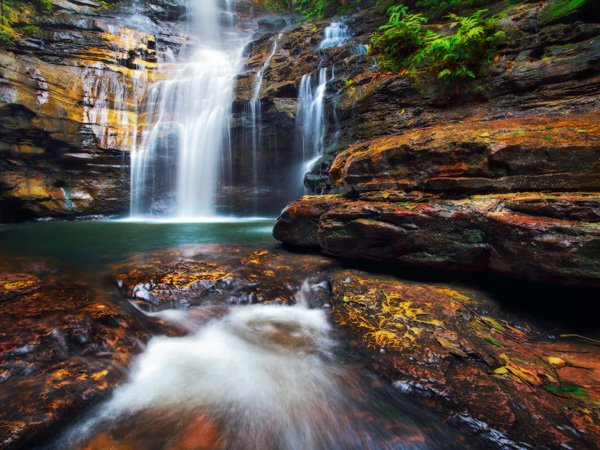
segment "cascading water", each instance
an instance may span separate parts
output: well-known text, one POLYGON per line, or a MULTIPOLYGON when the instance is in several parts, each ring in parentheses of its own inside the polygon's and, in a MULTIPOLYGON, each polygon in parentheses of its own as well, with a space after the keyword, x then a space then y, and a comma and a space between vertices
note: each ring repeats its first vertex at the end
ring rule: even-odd
POLYGON ((367 381, 354 366, 344 359, 324 311, 285 306, 255 306, 235 308, 229 315, 202 328, 189 321, 190 311, 170 310, 164 317, 189 325, 191 334, 178 338, 162 336, 153 338, 132 369, 128 382, 117 388, 109 401, 97 408, 94 415, 81 423, 59 440, 60 449, 149 448, 162 449, 166 448, 208 450, 313 450, 420 449, 467 448, 462 441, 455 447, 447 428, 432 416, 415 410, 409 403, 400 403, 388 390, 385 397, 373 389, 373 380, 367 381))
POLYGON ((255 189, 259 188, 259 183, 258 178, 259 170, 257 166, 258 157, 257 152, 260 140, 260 136, 258 124, 261 122, 261 104, 259 98, 260 91, 264 75, 264 71, 268 68, 271 61, 276 52, 279 40, 282 35, 280 34, 274 39, 272 50, 271 52, 258 73, 253 88, 251 101, 249 103, 251 115, 252 129, 252 150, 253 172, 253 184, 255 189))
POLYGON ((343 21, 337 22, 333 21, 330 25, 325 28, 324 33, 324 38, 316 49, 322 49, 340 46, 344 44, 350 39, 350 35, 348 27, 343 21))
POLYGON ((195 0, 190 6, 192 32, 199 42, 187 63, 180 65, 164 65, 165 79, 155 84, 148 94, 139 144, 132 151, 131 172, 131 216, 155 215, 185 219, 215 215, 215 197, 219 175, 226 177, 226 169, 219 166, 230 150, 228 137, 234 81, 241 65, 244 42, 243 36, 225 38, 219 23, 233 23, 231 12, 219 10, 217 0, 195 0))
POLYGON ((313 76, 309 74, 304 75, 301 80, 299 92, 299 97, 300 107, 297 114, 296 120, 296 124, 299 135, 303 164, 301 170, 301 179, 300 184, 302 187, 304 174, 322 153, 323 149, 325 132, 325 122, 324 99, 327 81, 327 68, 321 68, 318 73, 318 83, 313 84, 312 80, 313 76))

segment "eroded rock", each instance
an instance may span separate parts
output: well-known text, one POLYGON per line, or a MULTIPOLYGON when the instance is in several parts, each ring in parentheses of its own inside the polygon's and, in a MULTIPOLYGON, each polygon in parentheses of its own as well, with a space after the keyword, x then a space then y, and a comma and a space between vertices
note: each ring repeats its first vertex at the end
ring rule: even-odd
POLYGON ((503 448, 517 448, 528 447, 556 449, 568 447, 575 449, 596 448, 600 431, 599 399, 600 393, 600 356, 597 345, 571 342, 566 339, 553 340, 541 335, 521 318, 504 313, 499 305, 479 291, 442 284, 405 281, 393 277, 346 270, 331 276, 333 310, 331 316, 370 357, 367 367, 391 381, 396 388, 409 395, 417 396, 444 417, 503 448))
POLYGON ((21 448, 42 443, 85 409, 105 398, 124 377, 124 367, 128 365, 133 355, 141 351, 141 343, 150 337, 135 318, 88 286, 43 264, 24 263, 9 267, 4 262, 0 279, 0 393, 0 445, 6 449, 21 448))

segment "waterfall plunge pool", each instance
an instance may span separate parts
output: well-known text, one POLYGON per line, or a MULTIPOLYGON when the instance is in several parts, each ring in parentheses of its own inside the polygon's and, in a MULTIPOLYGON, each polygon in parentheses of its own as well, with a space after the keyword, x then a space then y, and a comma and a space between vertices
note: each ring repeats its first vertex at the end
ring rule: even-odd
MULTIPOLYGON (((333 267, 328 258, 290 253, 277 247, 271 233, 274 220, 257 219, 183 223, 124 221, 55 222, 0 225, 0 248, 5 273, 31 266, 35 277, 49 268, 115 304, 122 313, 170 324, 179 329, 179 338, 152 331, 144 351, 134 359, 118 388, 97 407, 84 407, 57 429, 51 430, 45 443, 34 440, 30 448, 57 449, 243 449, 432 449, 473 448, 462 434, 442 422, 425 409, 405 399, 391 387, 363 369, 355 351, 338 330, 328 323, 327 307, 311 309, 309 297, 325 286, 319 274, 333 267), (269 275, 264 267, 247 276, 251 289, 272 289, 278 283, 296 305, 251 305, 251 296, 238 306, 224 288, 223 298, 186 309, 168 309, 145 313, 115 291, 115 283, 106 281, 125 260, 135 268, 138 261, 160 259, 160 253, 189 248, 209 249, 235 243, 232 253, 249 251, 240 257, 242 272, 250 259, 270 252, 275 273, 269 275), (202 309, 218 311, 208 319, 202 309)), ((98 356, 71 348, 75 353, 67 358, 88 367, 97 364, 98 356)), ((46 389, 33 372, 23 380, 33 391, 22 398, 35 397, 34 389, 46 389)), ((236 267, 229 254, 218 263, 236 267)), ((181 257, 188 262, 194 258, 189 253, 181 257)), ((45 301, 61 302, 60 298, 45 301)))

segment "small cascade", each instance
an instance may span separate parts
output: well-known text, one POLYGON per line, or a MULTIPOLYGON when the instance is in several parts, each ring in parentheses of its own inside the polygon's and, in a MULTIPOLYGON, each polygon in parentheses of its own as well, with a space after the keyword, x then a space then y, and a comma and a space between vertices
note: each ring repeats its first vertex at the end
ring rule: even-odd
POLYGON ((272 50, 259 72, 257 74, 254 86, 253 85, 252 97, 249 103, 252 126, 252 150, 253 172, 253 186, 255 190, 259 188, 259 179, 258 181, 259 168, 257 167, 258 157, 257 153, 260 140, 260 136, 259 125, 261 121, 261 104, 259 99, 259 95, 265 70, 268 68, 271 61, 277 50, 277 47, 282 34, 279 34, 275 40, 274 39, 272 50))
POLYGON ((241 66, 244 43, 241 36, 225 36, 221 25, 232 25, 234 19, 230 10, 221 11, 216 0, 195 0, 189 7, 190 25, 199 42, 186 64, 165 64, 162 68, 165 73, 164 79, 154 85, 148 94, 143 118, 145 126, 141 130, 141 137, 132 154, 131 171, 131 213, 132 217, 149 216, 173 217, 183 219, 215 216, 215 198, 219 177, 227 177, 227 168, 221 168, 221 161, 229 156, 229 132, 234 80, 241 66))
POLYGON ((316 49, 322 49, 336 47, 343 45, 351 38, 348 27, 342 20, 338 22, 333 22, 325 28, 324 33, 324 38, 316 49))
POLYGON ((303 161, 307 161, 312 160, 322 153, 325 130, 324 103, 324 97, 326 89, 327 79, 327 68, 321 68, 318 73, 318 83, 313 83, 311 74, 304 75, 301 80, 299 95, 300 107, 297 116, 297 128, 300 132, 302 155, 303 161))

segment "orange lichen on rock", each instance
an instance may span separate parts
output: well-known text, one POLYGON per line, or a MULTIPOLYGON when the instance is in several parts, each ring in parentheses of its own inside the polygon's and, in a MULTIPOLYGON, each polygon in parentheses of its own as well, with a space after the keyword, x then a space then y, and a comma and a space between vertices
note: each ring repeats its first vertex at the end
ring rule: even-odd
POLYGON ((478 290, 407 281, 390 276, 374 275, 356 271, 346 270, 334 274, 330 279, 333 291, 331 316, 371 357, 368 367, 392 381, 403 392, 418 395, 420 400, 446 409, 446 414, 456 411, 504 434, 507 439, 539 446, 560 444, 576 449, 590 448, 600 437, 600 416, 596 407, 600 405, 600 351, 596 345, 570 341, 545 339, 517 316, 505 314, 494 301, 478 290), (581 433, 574 435, 567 427, 574 427, 581 433), (555 427, 556 423, 566 424, 565 428, 555 427))

